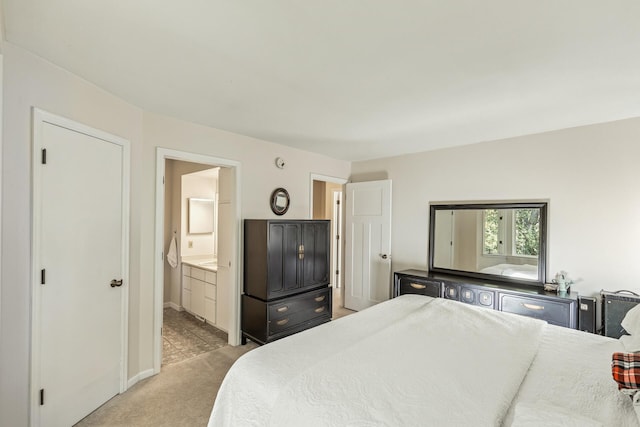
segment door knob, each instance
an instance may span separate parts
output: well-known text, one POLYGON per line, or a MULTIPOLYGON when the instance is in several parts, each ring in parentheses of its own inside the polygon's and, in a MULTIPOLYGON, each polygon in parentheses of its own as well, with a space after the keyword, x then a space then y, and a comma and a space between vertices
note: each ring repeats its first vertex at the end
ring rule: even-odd
POLYGON ((381 258, 386 260, 387 259, 390 257, 386 254, 380 254, 381 258))
POLYGON ((110 284, 111 287, 118 287, 122 286, 123 282, 122 278, 121 280, 119 280, 113 279, 110 284))

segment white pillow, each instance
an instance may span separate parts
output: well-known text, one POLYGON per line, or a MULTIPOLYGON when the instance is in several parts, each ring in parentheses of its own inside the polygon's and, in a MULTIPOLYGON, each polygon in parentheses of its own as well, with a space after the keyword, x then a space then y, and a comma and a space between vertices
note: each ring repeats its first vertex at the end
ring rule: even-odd
POLYGON ((514 419, 510 427, 538 427, 542 426, 549 427, 602 427, 603 424, 595 420, 573 412, 567 409, 542 401, 536 402, 520 402, 515 407, 514 419))
POLYGON ((633 335, 640 335, 640 303, 626 313, 624 318, 621 323, 621 326, 626 330, 628 334, 633 335))
POLYGON ((622 335, 618 340, 623 344, 625 351, 631 353, 640 352, 640 337, 639 333, 634 335, 622 335))

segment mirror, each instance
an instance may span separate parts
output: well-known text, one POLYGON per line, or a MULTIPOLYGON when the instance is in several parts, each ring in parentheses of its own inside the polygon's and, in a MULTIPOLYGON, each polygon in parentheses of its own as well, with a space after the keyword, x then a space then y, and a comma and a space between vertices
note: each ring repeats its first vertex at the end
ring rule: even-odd
POLYGON ((199 234, 212 233, 214 230, 214 200, 210 199, 196 198, 189 198, 189 209, 188 216, 189 220, 188 225, 188 230, 189 234, 199 234))
POLYGON ((445 273, 531 285, 541 285, 545 283, 546 239, 546 218, 547 204, 543 202, 529 203, 448 204, 434 204, 430 206, 429 256, 429 271, 445 273))
POLYGON ((271 209, 275 215, 284 215, 287 211, 289 207, 290 201, 289 194, 286 189, 282 188, 277 188, 272 192, 271 197, 270 203, 271 209))

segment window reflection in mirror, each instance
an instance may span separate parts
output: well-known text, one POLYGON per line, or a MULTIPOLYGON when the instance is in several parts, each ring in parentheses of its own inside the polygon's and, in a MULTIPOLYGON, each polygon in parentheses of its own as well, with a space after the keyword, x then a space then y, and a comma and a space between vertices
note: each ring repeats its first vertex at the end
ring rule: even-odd
POLYGON ((508 209, 504 210, 494 209, 483 209, 483 255, 507 255, 536 258, 537 260, 539 245, 540 220, 539 209, 527 208, 523 209, 508 209))
POLYGON ((544 283, 545 263, 546 203, 504 203, 502 204, 471 204, 431 205, 430 249, 429 264, 430 270, 480 277, 492 277, 503 281, 544 283))

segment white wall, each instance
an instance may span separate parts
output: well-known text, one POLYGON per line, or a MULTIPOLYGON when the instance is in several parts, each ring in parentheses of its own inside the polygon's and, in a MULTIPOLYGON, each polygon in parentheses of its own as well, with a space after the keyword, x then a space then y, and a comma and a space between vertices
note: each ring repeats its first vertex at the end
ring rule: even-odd
MULTIPOLYGON (((2 205, 2 272, 1 285, 2 299, 0 341, 0 425, 22 426, 27 425, 28 412, 31 280, 30 276, 31 208, 31 110, 33 106, 128 139, 131 143, 131 164, 136 165, 141 163, 142 129, 142 111, 85 81, 10 44, 4 44, 3 114, 2 205)), ((139 336, 139 312, 134 308, 138 305, 140 234, 139 219, 141 206, 137 197, 140 180, 139 169, 133 166, 131 176, 133 185, 131 203, 132 226, 131 231, 130 299, 129 366, 134 373, 138 370, 140 353, 136 342, 139 336)))
POLYGON ((307 218, 309 210, 309 181, 312 173, 343 178, 348 178, 351 164, 287 147, 147 113, 82 79, 6 42, 3 46, 4 62, 2 188, 1 299, 0 320, 0 425, 28 425, 28 399, 30 352, 30 270, 31 115, 32 105, 47 111, 131 140, 131 222, 129 304, 129 378, 153 369, 153 323, 154 279, 155 169, 156 147, 163 147, 235 160, 242 163, 243 199, 241 203, 242 216, 247 218, 274 217, 268 206, 270 192, 279 185, 288 189, 293 203, 285 218, 307 218), (272 159, 279 156, 287 160, 286 170, 276 169, 272 159))
POLYGON ((353 163, 352 180, 357 181, 388 178, 393 180, 393 195, 392 250, 394 271, 409 268, 426 269, 428 256, 428 205, 433 201, 549 199, 549 227, 548 276, 552 277, 558 270, 566 270, 571 277, 580 280, 572 288, 584 295, 593 295, 602 290, 630 289, 640 292, 640 169, 640 118, 631 119, 455 148, 378 160, 353 163))

